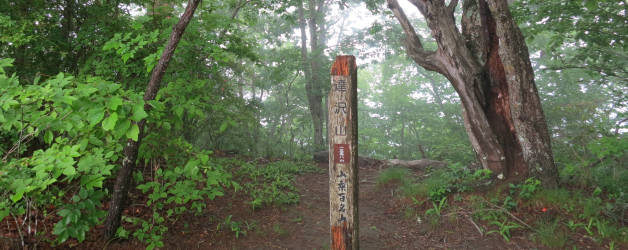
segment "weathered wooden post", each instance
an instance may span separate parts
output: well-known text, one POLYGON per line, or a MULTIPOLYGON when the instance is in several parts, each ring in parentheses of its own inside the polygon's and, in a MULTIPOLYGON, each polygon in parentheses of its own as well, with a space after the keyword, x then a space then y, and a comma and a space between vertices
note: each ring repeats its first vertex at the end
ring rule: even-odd
POLYGON ((359 221, 358 216, 358 161, 357 94, 357 68, 354 56, 337 56, 331 68, 331 88, 328 100, 328 117, 329 167, 330 213, 331 249, 337 250, 342 249, 359 249, 358 238, 359 221))

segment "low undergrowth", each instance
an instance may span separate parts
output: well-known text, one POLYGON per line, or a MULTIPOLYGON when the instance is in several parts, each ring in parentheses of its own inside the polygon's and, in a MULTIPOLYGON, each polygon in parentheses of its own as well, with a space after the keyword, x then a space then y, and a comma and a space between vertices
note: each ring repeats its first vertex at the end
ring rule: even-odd
POLYGON ((425 175, 420 178, 413 176, 411 169, 395 167, 386 169, 378 176, 377 184, 381 186, 390 183, 397 183, 400 191, 405 197, 424 198, 437 202, 452 193, 470 191, 477 187, 490 184, 489 178, 491 174, 491 170, 472 170, 459 164, 452 164, 445 168, 428 169, 425 175))
POLYGON ((419 223, 428 222, 434 227, 442 223, 441 217, 467 217, 474 223, 474 227, 483 235, 498 235, 505 241, 511 241, 513 236, 528 238, 540 245, 555 249, 581 245, 598 248, 619 249, 628 247, 628 235, 627 204, 625 195, 627 183, 622 181, 626 174, 626 170, 617 165, 607 165, 603 163, 592 169, 576 168, 590 173, 579 176, 573 176, 574 167, 561 169, 562 184, 560 188, 552 189, 543 189, 540 180, 530 178, 522 183, 499 187, 486 191, 479 191, 477 187, 491 184, 488 180, 490 173, 482 170, 472 171, 458 165, 453 165, 443 169, 428 170, 423 177, 414 177, 411 170, 403 168, 392 168, 382 171, 377 180, 378 186, 393 187, 397 192, 399 198, 405 200, 403 210, 406 218, 415 220, 419 223))
POLYGON ((323 171, 310 162, 297 162, 283 160, 257 165, 244 162, 240 162, 240 168, 235 172, 243 184, 243 190, 250 195, 251 199, 250 204, 252 209, 256 209, 268 205, 278 205, 295 204, 299 202, 299 196, 298 191, 294 185, 296 175, 308 173, 319 172, 323 171))
MULTIPOLYGON (((251 198, 248 202, 253 210, 262 206, 294 204, 299 202, 299 195, 294 183, 296 175, 320 171, 316 166, 308 162, 296 162, 283 160, 265 163, 248 162, 237 158, 215 158, 203 157, 198 160, 190 162, 183 167, 176 167, 172 169, 163 171, 159 168, 156 172, 149 174, 151 179, 136 187, 148 196, 144 207, 152 209, 151 218, 127 217, 123 218, 134 225, 133 229, 128 229, 121 228, 117 234, 121 237, 127 237, 131 235, 146 244, 148 249, 163 246, 163 235, 168 231, 168 226, 174 224, 184 213, 192 213, 200 215, 208 202, 219 196, 225 195, 225 188, 233 189, 233 194, 243 192, 251 198), (215 187, 210 190, 206 187, 215 187)), ((246 235, 249 231, 254 230, 255 225, 246 221, 237 221, 231 214, 223 219, 218 219, 216 230, 226 230, 238 238, 246 235)), ((136 181, 142 183, 144 175, 136 173, 136 181)))

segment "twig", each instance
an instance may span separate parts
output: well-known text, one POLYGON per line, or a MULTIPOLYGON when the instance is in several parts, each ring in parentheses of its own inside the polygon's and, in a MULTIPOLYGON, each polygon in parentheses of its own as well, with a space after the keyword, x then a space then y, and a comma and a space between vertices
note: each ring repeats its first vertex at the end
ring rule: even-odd
POLYGON ((483 238, 484 235, 482 231, 478 225, 473 221, 471 217, 467 217, 468 219, 478 231, 483 238))
MULTIPOLYGON (((34 136, 39 130, 39 128, 37 128, 32 132, 24 136, 22 136, 22 131, 27 127, 31 125, 29 123, 25 128, 20 130, 20 137, 18 140, 12 147, 5 155, 2 159, 2 162, 6 162, 7 158, 15 151, 20 148, 21 143, 25 143, 30 142, 34 136)), ((60 121, 64 120, 66 117, 72 113, 72 111, 70 111, 62 117, 61 116, 60 121)), ((52 124, 48 124, 44 130, 48 129, 51 125, 52 124)))
POLYGON ((469 212, 467 211, 462 210, 464 209, 458 209, 458 210, 441 215, 444 217, 447 217, 453 215, 463 215, 468 216, 469 214, 469 212))
POLYGON ((14 213, 10 213, 11 215, 14 219, 16 226, 21 242, 21 246, 22 244, 23 249, 25 249, 25 245, 24 238, 21 231, 19 223, 17 220, 17 218, 12 214, 14 213))
MULTIPOLYGON (((23 105, 20 105, 21 112, 20 125, 20 138, 22 138, 24 130, 24 109, 23 105)), ((20 154, 21 140, 18 140, 17 149, 18 159, 20 155, 20 154)))
POLYGON ((497 205, 494 204, 490 202, 485 199, 484 199, 488 204, 504 212, 514 219, 528 228, 532 230, 534 230, 534 228, 533 228, 526 223, 522 220, 515 216, 506 209, 497 205))
POLYGON ((113 238, 108 240, 107 240, 103 246, 102 250, 103 250, 107 249, 110 243, 116 239, 113 238))

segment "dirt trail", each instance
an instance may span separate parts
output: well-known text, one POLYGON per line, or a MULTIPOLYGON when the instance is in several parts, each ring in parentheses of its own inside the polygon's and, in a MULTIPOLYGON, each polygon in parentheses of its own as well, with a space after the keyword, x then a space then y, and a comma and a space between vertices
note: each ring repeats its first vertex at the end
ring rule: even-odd
MULTIPOLYGON (((167 249, 329 249, 328 182, 327 172, 323 173, 309 174, 297 177, 297 185, 301 194, 301 200, 298 205, 275 208, 263 208, 253 213, 246 203, 240 202, 245 197, 222 197, 212 204, 208 211, 215 218, 223 218, 231 214, 234 220, 249 223, 249 232, 244 236, 240 235, 237 240, 235 234, 227 229, 215 230, 219 221, 214 221, 208 216, 182 218, 190 223, 187 227, 173 228, 165 240, 167 249)), ((511 241, 507 243, 497 234, 481 236, 471 222, 463 216, 456 215, 443 217, 439 226, 434 227, 423 220, 420 224, 413 218, 404 216, 404 207, 399 199, 393 197, 393 188, 377 188, 375 181, 378 174, 378 169, 360 168, 359 176, 360 182, 359 208, 360 226, 360 249, 543 249, 528 240, 526 235, 514 234, 511 241)), ((320 168, 327 169, 327 164, 320 164, 320 168)))

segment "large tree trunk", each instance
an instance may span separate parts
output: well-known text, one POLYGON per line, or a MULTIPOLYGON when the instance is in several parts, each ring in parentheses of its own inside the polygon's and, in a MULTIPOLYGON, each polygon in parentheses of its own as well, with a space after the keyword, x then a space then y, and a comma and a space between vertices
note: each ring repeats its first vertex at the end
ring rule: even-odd
POLYGON ((515 182, 530 177, 539 178, 545 186, 556 186, 558 177, 553 158, 548 131, 537 90, 534 81, 534 76, 523 36, 513 20, 505 0, 473 0, 465 0, 463 4, 462 33, 456 26, 453 13, 459 1, 453 0, 446 6, 444 0, 409 0, 425 17, 438 46, 436 51, 424 51, 421 41, 396 0, 388 0, 389 7, 401 24, 406 34, 406 49, 409 55, 416 63, 429 70, 441 73, 450 81, 461 99, 466 128, 472 145, 483 167, 492 170, 499 179, 515 182))
POLYGON ((318 63, 318 56, 319 50, 317 30, 317 18, 319 9, 313 0, 308 0, 308 6, 310 12, 308 25, 310 36, 310 55, 308 61, 306 26, 306 20, 304 12, 303 0, 300 3, 298 10, 299 15, 301 38, 301 54, 303 63, 303 67, 306 83, 306 93, 308 101, 308 107, 312 118, 314 133, 314 146, 316 151, 324 148, 323 133, 323 119, 322 96, 320 75, 318 75, 320 70, 318 63))
MULTIPOLYGON (((108 239, 112 238, 120 225, 121 214, 126 202, 127 194, 130 183, 130 177, 132 172, 135 167, 138 154, 138 149, 143 136, 144 126, 147 120, 143 119, 138 122, 139 132, 138 140, 136 141, 129 139, 126 144, 123 151, 125 156, 122 162, 122 166, 118 172, 111 200, 109 204, 109 209, 105 224, 105 237, 108 239)), ((178 22, 174 27, 167 44, 158 63, 154 68, 143 99, 149 101, 154 99, 160 87, 161 81, 168 66, 170 60, 184 32, 201 0, 189 0, 186 9, 178 22)), ((151 107, 146 102, 144 109, 148 112, 151 107)))
POLYGON ((308 23, 310 36, 310 51, 311 55, 310 59, 311 77, 308 89, 308 97, 310 105, 310 110, 312 117, 314 129, 314 137, 315 149, 321 149, 324 147, 323 134, 323 115, 322 102, 321 79, 319 65, 320 54, 318 42, 317 25, 318 8, 314 0, 309 0, 310 15, 310 19, 308 23))

